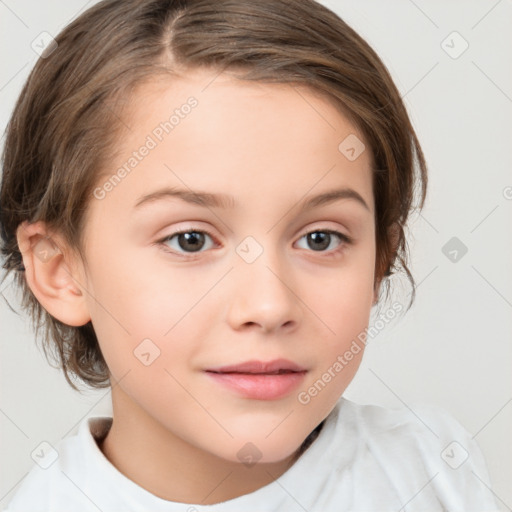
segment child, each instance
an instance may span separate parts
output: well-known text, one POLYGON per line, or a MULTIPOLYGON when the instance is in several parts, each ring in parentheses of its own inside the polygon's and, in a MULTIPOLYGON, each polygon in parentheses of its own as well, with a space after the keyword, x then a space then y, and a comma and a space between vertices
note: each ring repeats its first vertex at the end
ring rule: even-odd
POLYGON ((410 279, 404 229, 419 188, 419 208, 424 204, 427 180, 425 159, 399 94, 386 69, 369 45, 330 10, 311 0, 104 0, 86 11, 49 44, 26 83, 8 127, 3 158, 0 222, 5 265, 23 291, 23 305, 43 327, 46 349, 55 351, 69 384, 76 377, 94 388, 112 387, 113 418, 87 418, 76 434, 63 440, 26 477, 8 506, 8 511, 239 511, 440 510, 477 511, 495 509, 484 462, 476 444, 459 424, 442 412, 394 410, 351 402, 341 397, 360 365, 371 308, 382 299, 388 276, 401 267, 410 279))

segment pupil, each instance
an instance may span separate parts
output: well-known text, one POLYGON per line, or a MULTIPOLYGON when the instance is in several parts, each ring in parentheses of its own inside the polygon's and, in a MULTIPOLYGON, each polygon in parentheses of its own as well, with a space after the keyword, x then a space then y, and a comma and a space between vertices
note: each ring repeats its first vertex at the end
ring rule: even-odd
POLYGON ((200 250, 204 241, 204 234, 196 232, 190 232, 186 233, 181 233, 179 236, 179 244, 182 249, 186 250, 190 249, 193 252, 200 250))
POLYGON ((310 233, 308 236, 308 242, 319 243, 320 243, 320 248, 316 248, 313 246, 312 248, 315 250, 321 250, 325 249, 329 246, 330 238, 330 233, 315 232, 314 233, 310 233))
MULTIPOLYGON (((186 250, 190 249, 192 252, 196 252, 201 249, 204 242, 204 234, 197 232, 188 232, 179 234, 179 244, 182 249, 186 250)), ((312 242, 312 246, 313 250, 318 251, 324 250, 329 246, 330 238, 330 234, 322 232, 316 232, 308 234, 308 242, 312 242), (316 243, 318 247, 314 247, 316 243)))

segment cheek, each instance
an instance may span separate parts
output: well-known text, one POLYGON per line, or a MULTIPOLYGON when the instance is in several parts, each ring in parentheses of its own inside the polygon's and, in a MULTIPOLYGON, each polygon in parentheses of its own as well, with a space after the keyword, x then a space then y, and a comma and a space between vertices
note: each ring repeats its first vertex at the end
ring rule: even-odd
POLYGON ((159 272, 154 268, 151 272, 144 270, 143 263, 126 258, 120 259, 112 258, 110 262, 105 260, 92 262, 88 284, 88 298, 92 321, 104 357, 114 377, 120 377, 130 370, 139 370, 142 364, 152 361, 151 366, 152 370, 176 367, 178 361, 187 361, 197 348, 192 338, 200 336, 201 326, 208 323, 209 311, 205 311, 200 299, 213 284, 215 276, 210 276, 210 280, 192 279, 192 273, 180 270, 170 273, 159 272))
POLYGON ((321 322, 323 335, 318 343, 318 364, 303 390, 306 394, 303 404, 321 394, 321 398, 315 401, 317 407, 322 407, 322 404, 332 404, 343 392, 353 378, 360 364, 364 350, 365 333, 369 322, 373 300, 374 270, 375 259, 370 246, 365 250, 354 254, 347 265, 342 267, 327 280, 322 281, 322 288, 314 287, 315 293, 309 294, 309 305, 321 322))
POLYGON ((374 287, 374 269, 375 259, 370 247, 368 250, 355 252, 346 263, 341 265, 339 271, 330 273, 315 282, 310 282, 307 286, 310 291, 307 296, 311 310, 315 312, 326 327, 326 340, 334 345, 338 346, 367 326, 373 301, 374 287))
POLYGON ((318 298, 318 305, 319 317, 328 328, 324 329, 325 334, 321 339, 318 348, 318 356, 321 363, 317 369, 318 374, 322 374, 334 365, 342 355, 343 372, 337 364, 336 374, 342 376, 335 379, 339 382, 347 380, 347 385, 358 368, 364 349, 364 334, 368 324, 371 312, 372 292, 372 282, 365 284, 356 279, 350 280, 346 279, 343 285, 332 286, 331 293, 327 293, 318 298))

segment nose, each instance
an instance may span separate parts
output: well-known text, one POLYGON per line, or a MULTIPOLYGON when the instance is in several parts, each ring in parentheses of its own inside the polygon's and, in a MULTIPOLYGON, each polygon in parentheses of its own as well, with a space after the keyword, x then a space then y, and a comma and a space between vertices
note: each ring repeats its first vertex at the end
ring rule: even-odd
POLYGON ((294 289, 294 283, 292 272, 283 270, 283 262, 279 263, 276 258, 271 258, 264 255, 270 251, 266 251, 255 261, 251 263, 239 260, 232 274, 232 284, 229 292, 231 296, 228 301, 229 307, 227 314, 228 323, 235 330, 260 330, 266 333, 278 332, 283 329, 287 332, 296 329, 303 314, 300 299, 294 289))

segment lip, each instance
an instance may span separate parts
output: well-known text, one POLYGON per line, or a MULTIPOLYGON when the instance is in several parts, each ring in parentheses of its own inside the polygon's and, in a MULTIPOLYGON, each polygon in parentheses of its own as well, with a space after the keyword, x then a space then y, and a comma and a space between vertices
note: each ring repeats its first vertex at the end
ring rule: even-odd
POLYGON ((275 400, 287 396, 302 383, 307 370, 292 361, 281 359, 267 362, 257 361, 250 361, 233 365, 207 369, 205 372, 211 379, 245 397, 258 400, 275 400))
POLYGON ((285 359, 277 359, 272 361, 264 362, 257 360, 248 361, 232 365, 213 368, 208 368, 207 371, 219 373, 242 373, 263 374, 274 373, 280 371, 288 371, 299 372, 306 371, 306 369, 297 364, 292 361, 285 359))

